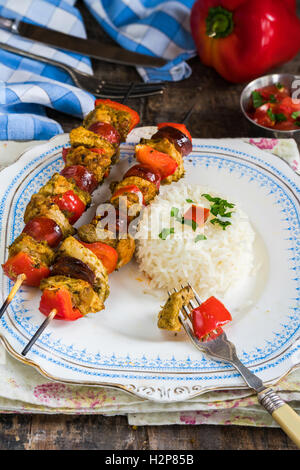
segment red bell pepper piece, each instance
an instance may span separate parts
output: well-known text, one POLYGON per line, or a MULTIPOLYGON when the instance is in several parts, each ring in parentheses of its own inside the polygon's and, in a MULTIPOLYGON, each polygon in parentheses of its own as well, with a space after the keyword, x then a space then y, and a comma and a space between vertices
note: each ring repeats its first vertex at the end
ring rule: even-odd
MULTIPOLYGON (((99 135, 112 144, 116 144, 118 145, 120 143, 121 137, 118 131, 111 124, 102 122, 99 121, 92 124, 88 129, 89 130, 99 135)), ((95 149, 91 149, 92 151, 95 149)))
POLYGON ((160 174, 163 179, 173 174, 176 170, 178 166, 177 162, 171 157, 167 154, 156 150, 149 146, 145 145, 136 145, 136 159, 141 163, 149 167, 160 174))
POLYGON ((198 307, 192 310, 192 322, 195 335, 200 339, 205 338, 209 336, 209 340, 219 335, 222 331, 221 327, 227 323, 232 320, 231 314, 229 312, 221 302, 213 296, 209 298, 198 307))
POLYGON ((62 194, 53 197, 53 201, 60 209, 66 216, 71 224, 74 224, 81 216, 84 211, 86 206, 76 194, 71 190, 70 190, 62 194))
POLYGON ((163 122, 165 123, 161 123, 157 124, 158 129, 160 129, 164 127, 173 127, 179 130, 185 135, 192 141, 192 137, 190 133, 184 124, 168 122, 163 122))
POLYGON ((140 119, 138 113, 132 109, 125 105, 111 100, 109 99, 96 99, 95 102, 95 107, 101 104, 104 104, 111 107, 112 108, 120 111, 124 111, 128 113, 130 115, 131 119, 131 123, 130 127, 129 132, 140 122, 140 119))
POLYGON ((92 251, 100 260, 106 269, 109 274, 113 272, 116 268, 118 260, 118 254, 116 250, 111 246, 101 242, 88 243, 80 241, 81 244, 92 251))
POLYGON ((70 292, 65 288, 60 288, 57 290, 44 289, 40 303, 39 309, 44 315, 48 316, 54 308, 57 312, 55 318, 64 320, 69 321, 74 321, 83 316, 80 310, 73 307, 70 292))
POLYGON ((122 187, 113 194, 111 198, 111 202, 117 198, 121 196, 127 195, 125 194, 127 193, 133 193, 137 195, 139 200, 138 203, 141 205, 145 205, 144 197, 142 191, 135 185, 130 185, 122 187))
POLYGON ((72 165, 66 167, 62 170, 60 174, 64 176, 65 178, 73 180, 78 187, 84 191, 91 193, 95 190, 98 185, 98 183, 94 175, 83 166, 81 165, 72 165))
POLYGON ((46 217, 37 217, 30 220, 24 227, 23 232, 29 235, 37 241, 46 241, 50 247, 55 247, 62 241, 63 235, 61 228, 57 225, 55 221, 46 217))
POLYGON ((26 279, 24 280, 24 284, 29 286, 38 287, 42 279, 48 277, 50 273, 50 269, 45 265, 41 264, 37 265, 33 260, 27 253, 23 252, 19 252, 19 253, 9 258, 2 266, 4 273, 11 279, 12 279, 14 282, 19 274, 26 274, 26 279))
POLYGON ((267 70, 290 60, 299 52, 300 44, 300 21, 297 17, 293 0, 196 0, 191 11, 191 31, 198 50, 199 57, 204 64, 214 67, 220 75, 229 81, 237 83, 244 82, 265 74, 267 70))
POLYGON ((183 216, 184 220, 191 220, 195 222, 198 226, 202 226, 207 221, 210 211, 209 209, 197 206, 193 204, 186 212, 183 216))

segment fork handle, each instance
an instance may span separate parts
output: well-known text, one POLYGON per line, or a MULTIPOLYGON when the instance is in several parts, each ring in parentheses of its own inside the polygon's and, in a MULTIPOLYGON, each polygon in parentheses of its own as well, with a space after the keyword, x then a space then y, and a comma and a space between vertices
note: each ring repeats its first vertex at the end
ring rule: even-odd
POLYGON ((300 449, 300 416, 286 403, 270 388, 264 390, 258 394, 258 399, 262 406, 271 414, 273 418, 296 445, 300 449))

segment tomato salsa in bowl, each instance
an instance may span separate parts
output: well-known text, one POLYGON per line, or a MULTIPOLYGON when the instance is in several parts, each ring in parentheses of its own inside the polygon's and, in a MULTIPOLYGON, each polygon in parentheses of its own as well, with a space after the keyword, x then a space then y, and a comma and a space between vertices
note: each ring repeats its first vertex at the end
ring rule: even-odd
POLYGON ((241 97, 241 108, 244 115, 252 124, 276 135, 276 137, 290 137, 300 131, 300 76, 289 74, 274 74, 259 78, 249 83, 243 91, 241 97))

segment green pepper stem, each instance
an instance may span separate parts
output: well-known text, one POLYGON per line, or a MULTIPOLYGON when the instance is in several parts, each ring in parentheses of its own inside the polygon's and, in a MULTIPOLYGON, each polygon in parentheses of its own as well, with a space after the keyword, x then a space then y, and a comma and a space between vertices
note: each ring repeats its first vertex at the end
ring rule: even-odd
POLYGON ((208 15, 206 19, 206 34, 211 38, 224 38, 230 35, 234 28, 233 13, 229 11, 220 6, 215 8, 210 8, 208 15))

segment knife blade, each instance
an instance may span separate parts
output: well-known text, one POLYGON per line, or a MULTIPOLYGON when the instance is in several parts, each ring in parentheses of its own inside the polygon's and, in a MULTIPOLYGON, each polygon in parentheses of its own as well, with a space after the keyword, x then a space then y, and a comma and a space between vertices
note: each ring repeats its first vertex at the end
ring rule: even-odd
POLYGON ((13 20, 0 17, 0 27, 25 38, 64 50, 76 53, 109 62, 125 65, 148 67, 162 67, 168 62, 164 59, 129 51, 120 47, 98 42, 99 41, 88 39, 84 39, 28 23, 18 20, 13 20))

